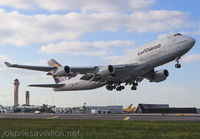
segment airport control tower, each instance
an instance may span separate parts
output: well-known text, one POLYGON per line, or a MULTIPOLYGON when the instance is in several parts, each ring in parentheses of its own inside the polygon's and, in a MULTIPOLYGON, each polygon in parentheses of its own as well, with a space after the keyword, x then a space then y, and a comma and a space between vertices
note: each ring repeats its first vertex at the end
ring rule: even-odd
POLYGON ((15 79, 13 85, 14 83, 14 106, 18 106, 19 105, 18 102, 18 92, 19 84, 20 84, 18 80, 19 79, 15 79))
POLYGON ((30 105, 30 95, 29 91, 26 91, 25 101, 26 103, 25 102, 26 106, 28 106, 30 105))

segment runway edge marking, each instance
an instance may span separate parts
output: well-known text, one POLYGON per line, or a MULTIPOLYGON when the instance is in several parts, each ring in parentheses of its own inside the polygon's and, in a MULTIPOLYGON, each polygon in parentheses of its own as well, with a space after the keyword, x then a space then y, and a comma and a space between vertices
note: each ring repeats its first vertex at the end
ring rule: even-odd
POLYGON ((129 120, 131 118, 128 116, 123 119, 124 120, 129 120))
POLYGON ((55 119, 59 117, 60 116, 52 116, 54 117, 45 118, 48 119, 55 119))

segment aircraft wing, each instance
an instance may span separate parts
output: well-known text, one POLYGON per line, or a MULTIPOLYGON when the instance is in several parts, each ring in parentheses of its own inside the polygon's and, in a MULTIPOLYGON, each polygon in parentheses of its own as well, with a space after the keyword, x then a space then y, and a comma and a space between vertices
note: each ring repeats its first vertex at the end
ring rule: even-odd
POLYGON ((25 65, 11 64, 7 62, 5 62, 6 66, 10 67, 19 68, 32 70, 41 71, 46 71, 47 72, 52 70, 56 68, 56 67, 42 66, 33 66, 25 65))
MULTIPOLYGON (((91 66, 89 67, 70 67, 72 72, 75 73, 85 74, 88 73, 95 73, 99 71, 103 66, 91 66)), ((123 70, 129 68, 134 68, 138 67, 138 64, 136 63, 132 63, 134 64, 127 64, 115 65, 111 65, 117 70, 123 70)))
MULTIPOLYGON (((6 62, 5 61, 5 65, 9 67, 18 68, 26 69, 31 70, 41 71, 45 71, 48 72, 57 68, 58 67, 52 66, 37 66, 23 65, 13 64, 6 62)), ((78 73, 82 74, 89 73, 94 73, 97 68, 97 66, 93 66, 89 67, 70 67, 71 71, 74 73, 78 73)))
MULTIPOLYGON (((104 66, 91 66, 87 67, 70 67, 72 73, 87 74, 98 74, 98 72, 102 69, 100 68, 104 68, 104 66)), ((121 72, 123 72, 132 68, 134 68, 138 67, 138 64, 136 63, 132 64, 128 64, 116 65, 112 65, 115 69, 117 73, 117 74, 121 72)))
MULTIPOLYGON (((4 63, 9 67, 25 69, 32 70, 48 72, 47 76, 48 75, 53 75, 58 70, 59 73, 59 67, 55 66, 37 66, 25 65, 11 64, 7 62, 4 63)), ((87 73, 91 74, 98 75, 100 71, 105 70, 105 67, 109 65, 104 65, 102 66, 96 66, 80 67, 69 67, 71 72, 71 73, 76 74, 89 74, 87 73)), ((126 64, 116 65, 112 65, 112 66, 115 70, 115 75, 118 75, 125 72, 129 71, 138 67, 139 65, 138 63, 134 63, 132 64, 126 64)), ((61 71, 63 70, 61 67, 61 71)), ((65 68, 65 67, 66 66, 62 67, 65 68)))
POLYGON ((31 84, 33 85, 29 85, 29 87, 40 87, 53 88, 59 88, 65 85, 66 84, 31 84))
POLYGON ((70 67, 72 73, 78 73, 82 74, 91 73, 93 74, 97 71, 98 67, 99 66, 90 66, 86 67, 70 67))
POLYGON ((138 63, 135 63, 131 64, 125 64, 117 65, 113 65, 115 69, 116 69, 120 70, 121 68, 121 70, 129 68, 135 68, 139 66, 139 64, 138 63))

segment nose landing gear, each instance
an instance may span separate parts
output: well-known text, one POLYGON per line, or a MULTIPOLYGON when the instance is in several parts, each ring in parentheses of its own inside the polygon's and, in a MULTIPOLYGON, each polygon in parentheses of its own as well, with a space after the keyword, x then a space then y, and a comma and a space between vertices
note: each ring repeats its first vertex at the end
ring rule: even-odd
POLYGON ((175 64, 176 69, 177 68, 181 68, 181 64, 175 64))
POLYGON ((176 65, 175 63, 175 68, 181 68, 181 64, 179 63, 180 57, 178 57, 175 59, 176 65))

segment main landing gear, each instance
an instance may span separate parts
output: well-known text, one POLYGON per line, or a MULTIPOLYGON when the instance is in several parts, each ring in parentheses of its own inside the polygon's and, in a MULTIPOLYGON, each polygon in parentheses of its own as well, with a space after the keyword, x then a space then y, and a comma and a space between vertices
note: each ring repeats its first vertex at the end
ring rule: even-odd
POLYGON ((120 85, 116 88, 117 91, 121 91, 121 90, 125 89, 125 87, 120 85))
MULTIPOLYGON (((115 88, 116 90, 117 91, 121 91, 125 89, 125 86, 122 86, 121 83, 118 83, 108 82, 107 86, 106 84, 106 89, 110 91, 114 90, 115 88)), ((131 90, 137 90, 138 82, 136 81, 135 80, 132 84, 131 90)), ((127 85, 126 83, 125 85, 127 85)))
POLYGON ((126 86, 123 86, 119 83, 112 83, 110 81, 106 87, 107 90, 111 91, 115 89, 118 91, 120 91, 126 88, 124 87, 126 86))
POLYGON ((107 90, 111 91, 115 89, 118 91, 120 91, 126 88, 124 87, 126 86, 120 86, 122 85, 117 86, 111 85, 107 85, 106 88, 107 90))
POLYGON ((133 85, 131 88, 131 90, 137 90, 138 83, 137 82, 133 82, 132 86, 133 85))
POLYGON ((175 63, 175 68, 181 68, 181 64, 179 63, 180 57, 178 57, 175 59, 176 65, 175 63))

